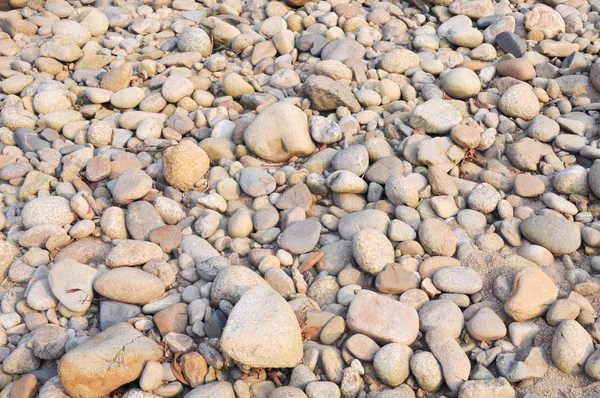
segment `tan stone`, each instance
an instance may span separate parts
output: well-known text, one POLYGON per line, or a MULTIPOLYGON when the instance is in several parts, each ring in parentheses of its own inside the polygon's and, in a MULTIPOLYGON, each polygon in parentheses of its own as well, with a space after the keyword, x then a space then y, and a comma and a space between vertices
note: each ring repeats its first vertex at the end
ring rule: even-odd
POLYGON ((118 323, 81 344, 64 355, 59 364, 58 371, 63 385, 67 393, 74 398, 99 398, 110 393, 119 387, 135 380, 140 376, 146 361, 151 360, 159 361, 163 354, 161 349, 155 342, 148 338, 127 323, 118 323))
POLYGON ((175 188, 184 191, 188 191, 193 189, 196 182, 204 177, 210 166, 210 160, 204 151, 192 142, 185 139, 177 146, 166 151, 163 161, 163 173, 168 183, 175 188))
POLYGON ((557 299, 558 289, 552 280, 542 271, 536 267, 527 267, 520 271, 516 276, 510 298, 504 303, 504 309, 508 315, 517 321, 520 322, 538 317, 544 314, 552 303, 557 299))
POLYGON ((199 385, 203 384, 205 377, 208 372, 208 365, 206 360, 203 356, 196 352, 191 352, 182 356, 179 362, 182 372, 185 378, 191 387, 196 387, 199 385))
POLYGON ((177 333, 184 333, 188 322, 188 317, 187 306, 183 303, 177 303, 155 314, 153 319, 162 336, 164 336, 168 333, 172 332, 177 333))
POLYGON ((36 396, 38 389, 38 385, 37 378, 32 374, 25 375, 15 382, 10 390, 10 398, 32 398, 36 396))

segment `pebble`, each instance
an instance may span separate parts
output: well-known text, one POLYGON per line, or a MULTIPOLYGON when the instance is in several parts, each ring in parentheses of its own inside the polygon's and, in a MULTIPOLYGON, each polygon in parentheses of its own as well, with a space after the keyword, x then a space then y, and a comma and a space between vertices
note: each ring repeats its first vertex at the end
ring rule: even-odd
POLYGON ((558 217, 534 216, 521 221, 520 230, 523 235, 532 242, 544 247, 554 254, 566 254, 571 253, 577 250, 581 244, 581 234, 578 227, 573 223, 565 219, 558 217))
POLYGON ((404 382, 408 376, 410 371, 410 362, 413 352, 410 348, 402 344, 396 343, 392 343, 384 346, 377 351, 373 360, 373 365, 377 376, 386 384, 392 387, 396 387, 404 382))
POLYGON ((451 257, 456 250, 456 239, 450 228, 443 222, 433 218, 431 218, 422 222, 418 232, 419 238, 426 252, 432 255, 447 256, 451 257))
POLYGON ((110 299, 120 301, 131 304, 145 304, 156 299, 161 297, 164 293, 165 289, 164 283, 157 277, 136 268, 126 267, 122 267, 105 272, 96 278, 93 283, 94 290, 100 294, 110 299))
POLYGON ((50 224, 61 226, 68 224, 74 221, 74 215, 69 205, 69 201, 62 197, 56 196, 50 196, 37 198, 27 203, 22 209, 23 226, 28 229, 39 225, 50 224))
POLYGON ((69 259, 67 259, 56 262, 48 274, 48 278, 49 286, 53 294, 60 302, 64 306, 69 310, 75 312, 85 312, 91 305, 94 294, 92 288, 92 284, 97 275, 97 271, 93 268, 69 259))
POLYGON ((116 180, 111 192, 113 197, 118 204, 128 204, 144 196, 152 187, 152 179, 145 173, 141 169, 131 168, 125 170, 116 180))
POLYGON ((432 353, 440 364, 445 383, 452 390, 458 390, 466 379, 468 380, 471 369, 471 365, 469 360, 450 332, 443 328, 436 328, 426 333, 425 337, 428 345, 432 353))
POLYGON ((550 278, 542 271, 536 267, 526 267, 519 272, 515 279, 511 295, 504 305, 505 312, 514 319, 519 322, 525 321, 545 314, 551 304, 557 299, 558 289, 550 278))
POLYGON ((412 373, 423 390, 427 392, 435 392, 440 388, 444 381, 442 373, 442 369, 440 365, 433 354, 427 351, 418 351, 410 358, 410 368, 412 373))
POLYGON ((418 310, 421 331, 425 333, 436 328, 442 328, 451 334, 456 337, 460 336, 464 326, 464 320, 463 315, 459 307, 451 300, 440 299, 426 302, 418 310))
POLYGON ((527 174, 518 174, 514 180, 514 190, 517 195, 528 198, 535 197, 541 195, 545 192, 546 188, 543 182, 537 177, 533 175, 527 174))
POLYGON ((506 327, 498 315, 490 308, 482 307, 469 321, 467 324, 467 329, 470 335, 480 341, 489 341, 502 339, 507 333, 506 327))
POLYGON ((499 354, 496 360, 500 374, 510 382, 516 382, 531 378, 540 378, 544 376, 548 369, 547 355, 544 349, 540 347, 528 347, 513 353, 499 354))
POLYGON ((301 361, 303 356, 301 334, 296 318, 291 308, 280 295, 270 288, 262 287, 255 287, 246 292, 235 307, 227 320, 221 339, 221 346, 224 352, 238 362, 253 368, 293 367, 301 361), (261 356, 255 355, 256 345, 260 340, 269 349, 261 351, 261 356), (265 316, 266 308, 269 314, 265 316))
POLYGON ((61 382, 67 393, 71 395, 83 394, 93 396, 104 395, 136 379, 141 375, 144 364, 147 360, 159 361, 161 354, 161 349, 156 343, 126 323, 119 323, 91 338, 67 353, 60 362, 58 370, 61 378, 61 382), (110 360, 98 361, 102 353, 108 353, 110 360), (120 362, 116 363, 116 356, 120 362), (86 377, 82 378, 83 373, 86 377))
POLYGON ((476 293, 482 289, 483 282, 477 272, 471 268, 459 266, 460 267, 449 267, 438 270, 433 276, 433 283, 441 290, 448 293, 471 294, 476 293))
POLYGON ((410 117, 410 125, 414 128, 432 134, 444 134, 448 132, 462 120, 462 117, 459 110, 454 107, 447 101, 440 99, 431 99, 417 106, 410 117))
POLYGON ((417 311, 408 305, 376 294, 366 290, 361 290, 356 295, 352 301, 349 308, 347 318, 347 327, 354 332, 364 334, 379 341, 407 344, 412 344, 416 338, 418 331, 419 324, 417 311), (371 310, 366 311, 367 307, 371 310))
POLYGON ((277 239, 279 246, 293 254, 301 254, 309 252, 315 247, 318 242, 320 230, 320 225, 318 221, 314 220, 307 220, 305 221, 297 221, 288 226, 279 236, 277 239))
POLYGON ((404 73, 406 70, 419 64, 420 60, 416 54, 409 50, 403 49, 394 49, 384 54, 380 61, 381 66, 384 71, 391 73, 404 73))
POLYGON ((311 139, 309 134, 307 117, 299 109, 288 103, 282 102, 271 105, 261 112, 260 114, 246 129, 244 133, 244 141, 252 151, 262 158, 274 162, 284 161, 293 156, 304 156, 310 154, 314 151, 315 146, 311 139), (282 120, 296 127, 290 130, 283 128, 282 120), (268 134, 263 133, 268 130, 268 134))
POLYGON ((386 237, 380 232, 374 229, 363 229, 354 235, 352 243, 352 252, 355 260, 361 269, 368 273, 375 274, 379 273, 388 264, 394 262, 394 248, 386 237))
POLYGON ((506 90, 500 99, 498 106, 502 113, 510 117, 520 118, 526 120, 531 120, 539 113, 540 107, 538 99, 531 87, 525 84, 516 84, 506 90))
POLYGON ((197 181, 203 178, 209 168, 210 161, 203 149, 195 145, 190 141, 182 141, 180 144, 166 152, 163 158, 163 171, 165 178, 169 184, 178 189, 185 191, 193 189, 197 181))
POLYGON ((501 398, 509 398, 515 396, 515 391, 508 381, 504 378, 500 377, 500 378, 488 380, 471 380, 462 384, 459 391, 460 397, 473 398, 484 395, 488 395, 501 398))
MULTIPOLYGON (((479 93, 481 89, 481 84, 476 73, 469 69, 465 68, 455 68, 441 75, 441 82, 444 90, 450 97, 461 99, 465 99, 473 97, 479 93)), ((458 26, 449 31, 449 40, 450 38, 450 34, 456 30, 452 30, 458 28, 458 26)))
POLYGON ((177 37, 177 48, 182 52, 195 52, 200 53, 203 57, 207 58, 212 54, 213 44, 211 39, 202 28, 188 27, 183 30, 177 37))
POLYGON ((577 321, 571 320, 565 320, 556 328, 552 342, 551 356, 555 366, 563 372, 571 375, 575 375, 583 372, 585 364, 594 351, 594 348, 591 336, 587 332, 577 321))

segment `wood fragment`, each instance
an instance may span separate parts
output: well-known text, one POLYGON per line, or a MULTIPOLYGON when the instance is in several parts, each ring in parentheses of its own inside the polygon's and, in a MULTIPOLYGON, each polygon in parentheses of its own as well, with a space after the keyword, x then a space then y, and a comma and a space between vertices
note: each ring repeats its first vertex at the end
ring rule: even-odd
POLYGON ((320 251, 315 253, 311 253, 301 264, 298 269, 299 273, 304 273, 312 268, 324 257, 324 253, 320 251))

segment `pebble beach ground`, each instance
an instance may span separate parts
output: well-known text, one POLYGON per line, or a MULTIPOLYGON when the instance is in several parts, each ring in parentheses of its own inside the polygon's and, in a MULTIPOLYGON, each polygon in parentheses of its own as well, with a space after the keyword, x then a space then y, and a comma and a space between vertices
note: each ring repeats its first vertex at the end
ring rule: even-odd
POLYGON ((10 10, 0 15, 0 398, 443 398, 583 398, 600 397, 600 160, 600 0, 413 0, 400 2, 332 0, 318 2, 247 0, 9 0, 10 10))

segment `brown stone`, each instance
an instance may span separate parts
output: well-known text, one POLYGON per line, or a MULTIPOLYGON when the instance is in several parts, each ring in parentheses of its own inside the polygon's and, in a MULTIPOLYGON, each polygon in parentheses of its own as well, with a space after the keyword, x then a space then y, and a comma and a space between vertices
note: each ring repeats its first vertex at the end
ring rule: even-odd
POLYGON ((188 322, 188 317, 187 306, 183 303, 177 303, 155 314, 153 319, 162 336, 164 336, 168 333, 172 332, 177 333, 184 333, 188 322))
POLYGON ((152 242, 160 246, 162 250, 166 253, 170 252, 178 247, 180 243, 182 238, 182 234, 180 228, 174 225, 169 225, 161 227, 155 229, 150 232, 149 239, 152 242))
POLYGON ((66 353, 59 362, 58 371, 62 383, 68 395, 74 398, 99 398, 110 393, 118 388, 139 378, 146 362, 150 360, 159 361, 164 353, 157 343, 145 336, 127 323, 118 323, 93 337, 66 353))
POLYGON ((88 181, 94 182, 99 181, 109 176, 111 171, 111 162, 106 157, 102 156, 96 156, 90 159, 86 165, 86 177, 88 181))
POLYGON ((312 202, 312 195, 306 184, 302 183, 298 183, 285 191, 279 198, 275 204, 276 207, 280 210, 292 209, 298 207, 302 208, 306 212, 308 211, 312 202))
POLYGON ((10 398, 32 398, 36 396, 38 389, 38 382, 36 377, 32 374, 26 374, 14 383, 10 391, 10 398))
POLYGON ((131 63, 126 63, 116 68, 111 70, 104 75, 101 81, 100 86, 101 88, 116 92, 120 90, 128 87, 133 74, 133 69, 131 63))
POLYGON ((99 238, 90 237, 74 241, 60 250, 56 255, 54 261, 57 262, 63 259, 71 259, 83 264, 98 263, 103 263, 105 259, 112 247, 109 243, 105 243, 99 238))
POLYGON ((502 75, 512 77, 519 80, 524 81, 530 80, 536 77, 535 69, 533 63, 529 60, 525 58, 516 58, 500 61, 496 66, 497 72, 502 75))
POLYGON ((124 158, 116 160, 110 162, 110 172, 109 179, 113 179, 117 178, 126 170, 132 168, 142 169, 143 167, 140 160, 136 157, 127 157, 129 158, 124 158))
POLYGON ((384 270, 377 275, 375 283, 377 290, 384 293, 395 294, 402 293, 411 289, 418 288, 420 280, 414 273, 407 270, 401 265, 396 263, 391 263, 384 270))
POLYGON ((522 269, 516 276, 510 298, 504 304, 504 309, 507 314, 517 321, 520 322, 535 318, 544 315, 552 303, 556 301, 558 294, 558 289, 552 280, 540 269, 533 266, 522 269))
POLYGON ((4 155, 0 155, 0 169, 9 164, 16 162, 17 158, 12 156, 4 155))
POLYGON ((324 257, 324 253, 320 251, 315 253, 310 253, 304 260, 298 269, 299 273, 303 273, 309 270, 316 264, 324 257))
POLYGON ((27 36, 32 36, 36 34, 38 26, 26 20, 14 18, 2 18, 0 21, 0 30, 7 33, 11 36, 15 36, 15 34, 21 33, 27 36))
POLYGON ((186 354, 181 357, 179 363, 183 374, 186 380, 190 386, 194 388, 204 383, 205 376, 208 372, 208 366, 207 362, 204 357, 200 354, 196 352, 191 352, 186 354))
POLYGON ((537 176, 528 174, 519 174, 515 176, 514 183, 514 190, 516 194, 522 197, 528 197, 526 198, 535 197, 544 194, 546 188, 544 184, 537 176))
POLYGON ((443 268, 454 266, 460 266, 461 262, 455 258, 443 256, 432 256, 424 260, 419 266, 419 273, 422 279, 429 278, 433 278, 435 272, 443 268))
POLYGON ((460 124, 453 127, 451 131, 451 137, 453 141, 463 148, 468 149, 476 148, 480 144, 481 140, 481 134, 478 128, 470 125, 464 124, 460 124))
POLYGON ((357 7, 355 4, 343 3, 338 3, 333 9, 333 10, 338 16, 343 17, 347 19, 349 19, 361 13, 361 8, 357 7))
POLYGON ((594 63, 590 69, 590 73, 589 76, 592 83, 596 90, 600 91, 600 63, 594 63))

